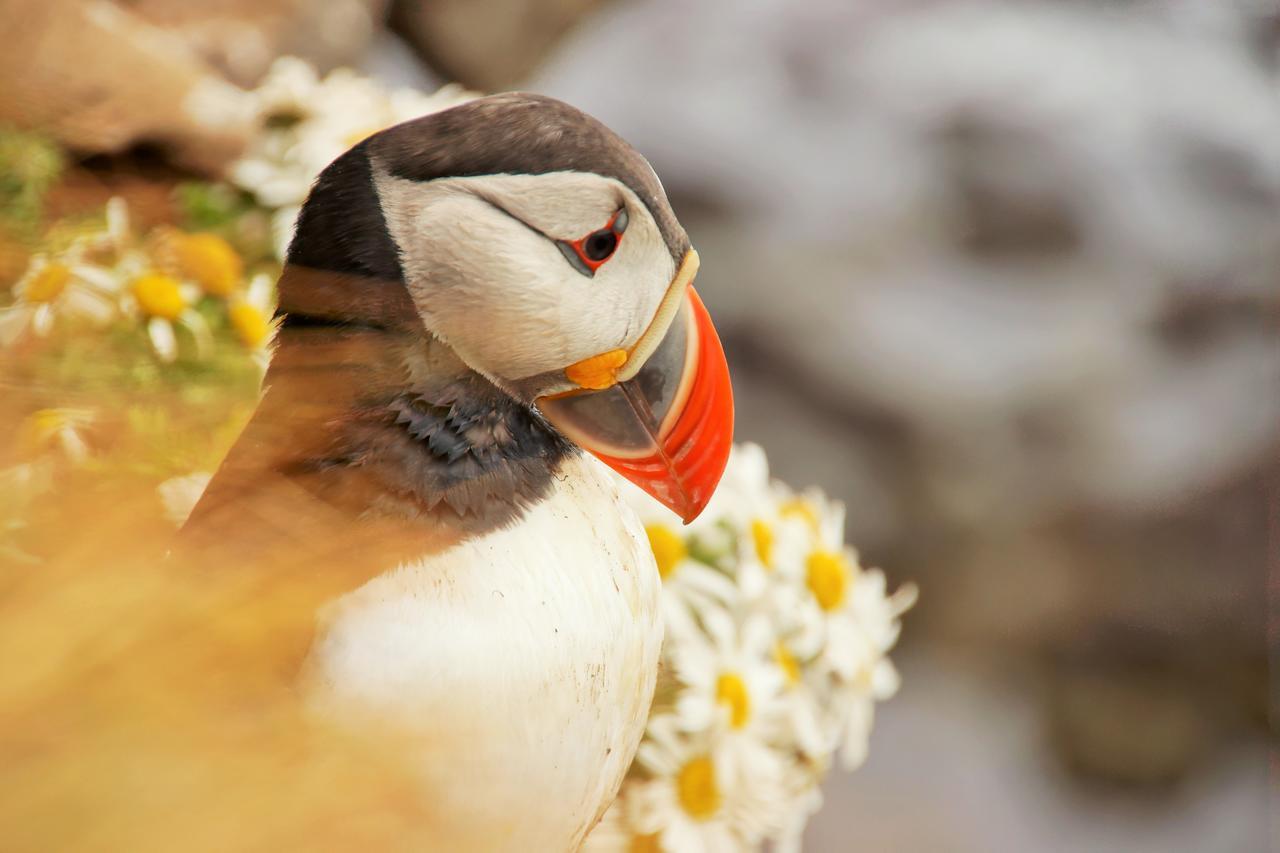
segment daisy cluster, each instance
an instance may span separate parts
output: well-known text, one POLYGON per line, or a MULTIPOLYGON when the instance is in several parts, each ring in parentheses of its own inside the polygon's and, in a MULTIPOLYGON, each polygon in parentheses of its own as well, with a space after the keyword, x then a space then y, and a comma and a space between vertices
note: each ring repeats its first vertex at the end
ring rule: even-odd
POLYGON ((589 838, 587 851, 660 850, 678 852, 755 850, 768 841, 776 851, 797 850, 806 821, 821 806, 820 784, 835 760, 851 771, 865 759, 875 703, 894 695, 900 679, 887 654, 899 635, 899 618, 916 600, 912 585, 888 594, 882 571, 860 567, 856 552, 843 542, 844 506, 813 489, 799 494, 769 477, 765 452, 750 444, 736 446, 716 496, 701 516, 689 526, 624 483, 649 537, 663 582, 663 604, 667 630, 661 678, 644 740, 616 802, 589 838))
POLYGON ((451 84, 430 95, 411 88, 390 89, 347 68, 337 69, 322 78, 308 62, 291 56, 277 59, 258 87, 250 92, 258 130, 244 156, 230 168, 227 178, 252 196, 258 204, 272 212, 273 246, 282 261, 293 233, 295 220, 316 176, 339 155, 381 129, 471 100, 476 94, 451 84))
POLYGON ((79 230, 62 249, 35 254, 12 290, 12 303, 0 309, 0 346, 12 346, 30 337, 45 337, 60 323, 101 329, 118 322, 130 323, 145 331, 154 353, 162 361, 173 362, 185 348, 196 358, 206 355, 214 345, 208 317, 221 317, 237 339, 264 364, 272 328, 273 288, 271 276, 262 273, 247 279, 241 257, 227 241, 214 233, 191 233, 170 226, 158 227, 142 238, 130 226, 127 206, 121 198, 108 201, 102 226, 79 230))

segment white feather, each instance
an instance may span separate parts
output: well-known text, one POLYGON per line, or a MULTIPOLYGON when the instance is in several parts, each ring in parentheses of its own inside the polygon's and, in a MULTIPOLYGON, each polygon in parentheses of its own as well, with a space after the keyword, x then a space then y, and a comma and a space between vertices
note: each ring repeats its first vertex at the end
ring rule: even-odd
POLYGON ((613 797, 641 738, 653 692, 662 637, 657 570, 643 530, 600 463, 584 455, 567 462, 551 494, 513 525, 385 573, 328 607, 307 669, 314 705, 328 715, 369 714, 410 731, 412 748, 420 749, 424 793, 432 807, 439 851, 573 851, 613 797))

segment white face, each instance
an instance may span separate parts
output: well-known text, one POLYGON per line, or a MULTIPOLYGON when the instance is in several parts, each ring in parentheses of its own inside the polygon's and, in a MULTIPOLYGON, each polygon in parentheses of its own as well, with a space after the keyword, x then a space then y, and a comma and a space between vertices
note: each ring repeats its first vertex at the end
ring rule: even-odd
MULTIPOLYGON (((674 262, 646 205, 622 182, 590 173, 560 172, 537 175, 499 175, 441 179, 423 183, 376 173, 375 181, 391 236, 399 246, 407 287, 428 329, 451 347, 472 368, 508 388, 538 374, 560 374, 568 366, 600 353, 632 347, 651 321, 676 272, 674 262), (568 260, 555 241, 573 242, 604 228, 619 210, 626 210, 627 225, 611 255, 589 276, 568 260)), ((525 392, 535 396, 550 389, 530 389, 523 383, 525 392)))

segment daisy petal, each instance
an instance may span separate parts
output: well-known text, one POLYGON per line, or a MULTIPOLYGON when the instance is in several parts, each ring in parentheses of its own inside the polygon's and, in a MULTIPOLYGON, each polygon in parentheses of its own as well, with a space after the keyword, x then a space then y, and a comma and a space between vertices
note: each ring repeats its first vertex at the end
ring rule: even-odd
POLYGON ((154 317, 147 322, 147 332, 153 348, 156 354, 162 361, 171 362, 177 358, 177 343, 172 324, 166 318, 154 317))

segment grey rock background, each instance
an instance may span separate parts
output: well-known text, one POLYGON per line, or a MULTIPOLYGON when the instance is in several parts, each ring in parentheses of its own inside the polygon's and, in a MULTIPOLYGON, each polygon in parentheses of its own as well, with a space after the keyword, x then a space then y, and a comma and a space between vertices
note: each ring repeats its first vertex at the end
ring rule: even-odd
POLYGON ((740 409, 739 437, 763 443, 778 474, 796 484, 816 482, 849 502, 849 537, 894 580, 917 579, 923 595, 904 632, 904 693, 884 708, 867 769, 835 778, 809 836, 810 850, 1264 850, 1270 839, 1267 780, 1268 612, 1274 613, 1274 542, 1267 533, 1280 467, 1280 87, 1276 74, 1278 11, 1267 3, 759 2, 632 0, 587 19, 527 84, 594 112, 650 156, 704 260, 699 283, 729 348, 740 409))

